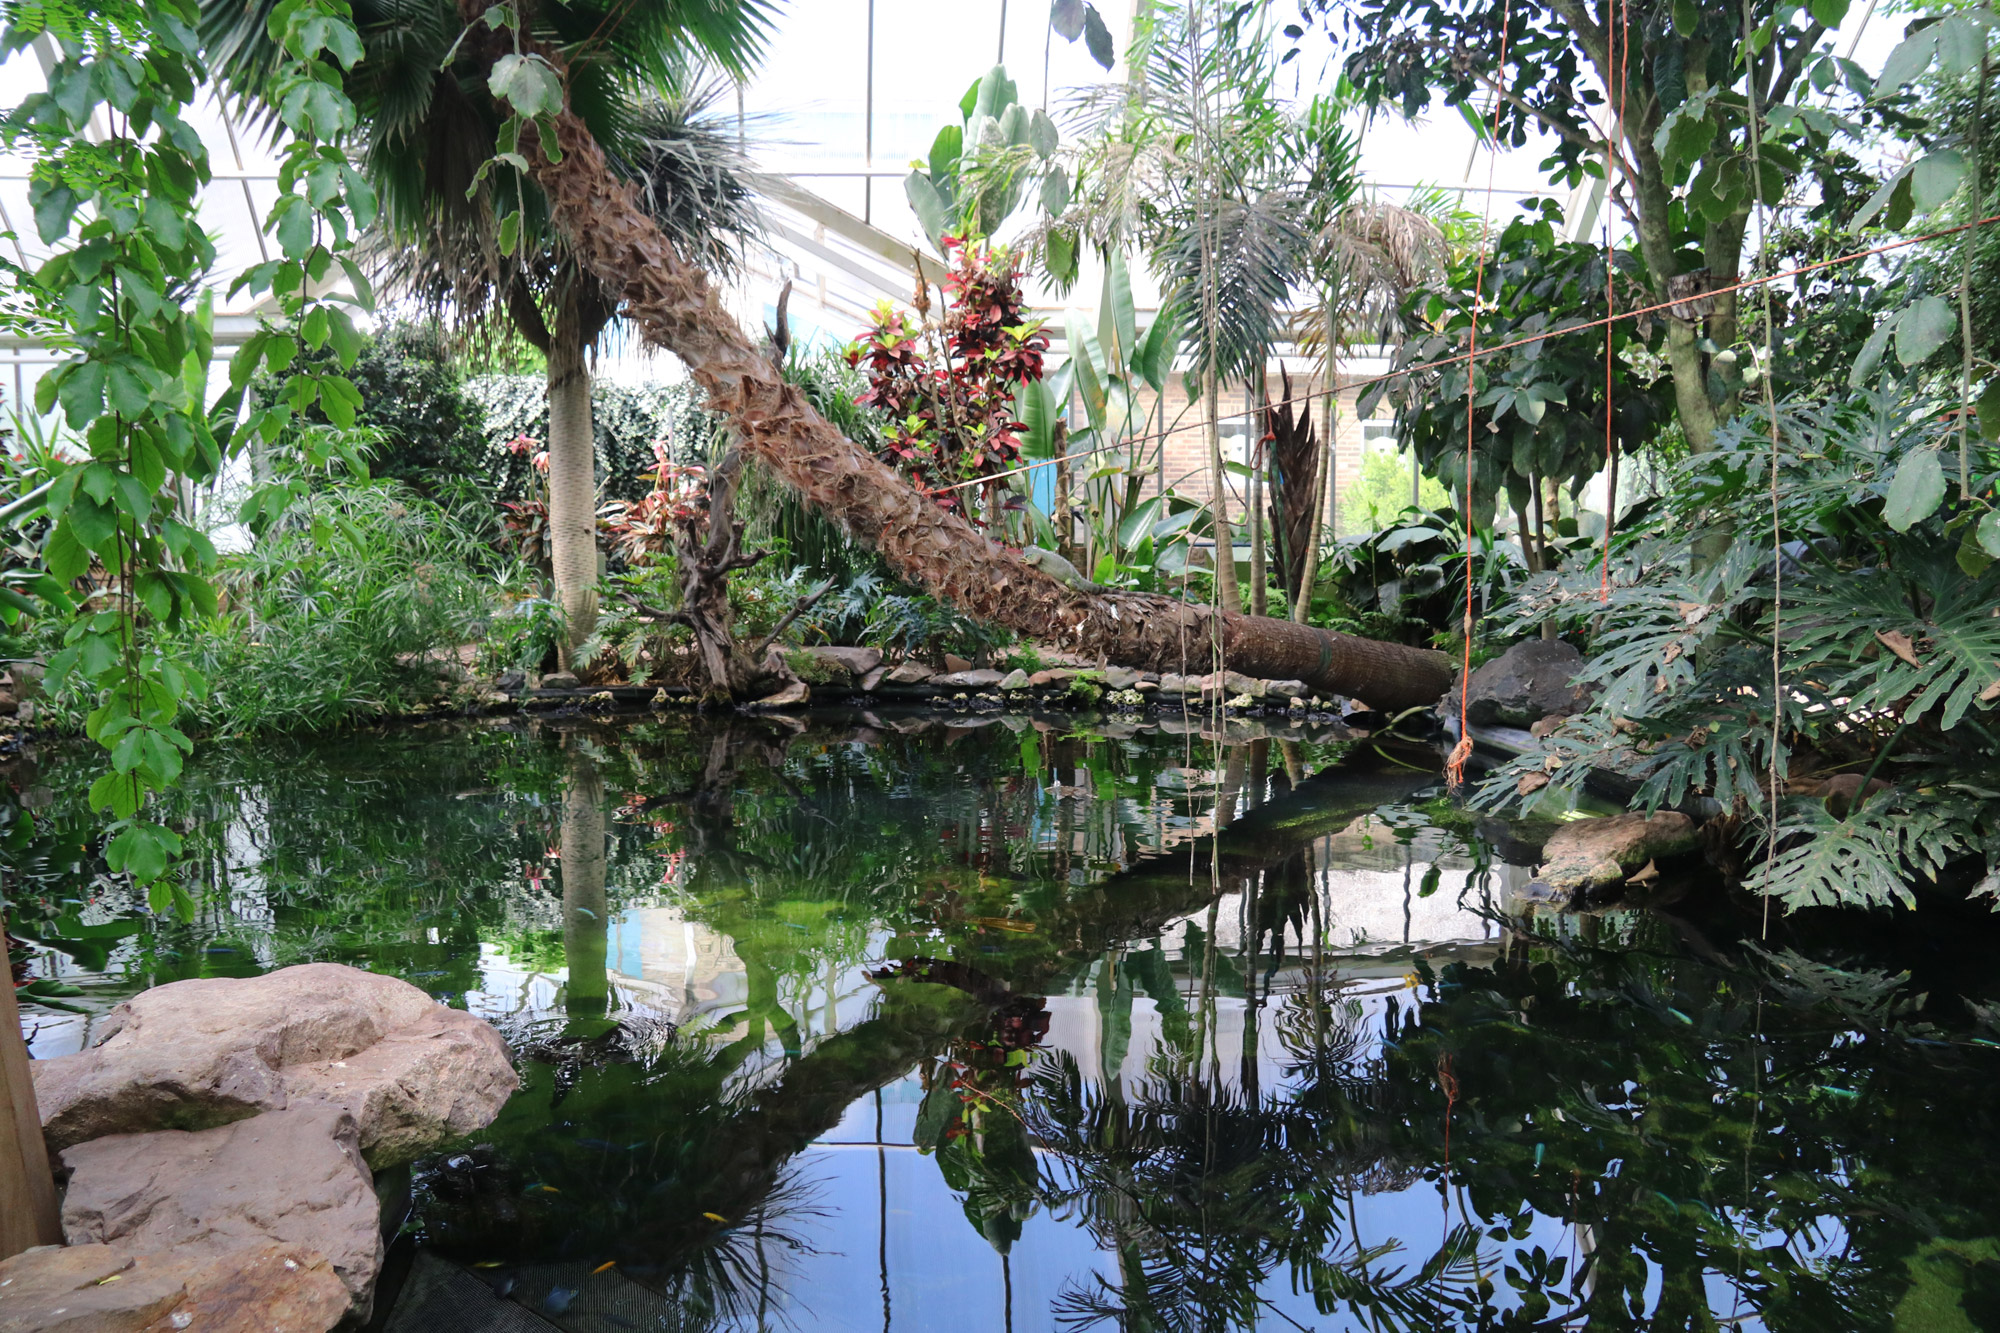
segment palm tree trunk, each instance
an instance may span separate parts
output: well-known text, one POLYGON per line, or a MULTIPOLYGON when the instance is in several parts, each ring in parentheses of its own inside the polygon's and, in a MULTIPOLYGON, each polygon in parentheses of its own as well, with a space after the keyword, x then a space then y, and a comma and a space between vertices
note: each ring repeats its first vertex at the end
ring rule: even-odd
POLYGON ((1144 593, 1096 593, 1065 585, 918 493, 898 474, 839 433, 774 369, 764 352, 728 313, 700 270, 684 263, 637 200, 634 187, 619 179, 581 121, 566 110, 556 121, 562 159, 550 162, 531 131, 522 137, 555 219, 582 263, 622 295, 626 317, 649 341, 676 354, 708 393, 710 409, 731 420, 745 449, 863 543, 874 545, 900 574, 979 621, 1008 627, 1042 642, 1133 667, 1180 672, 1205 670, 1217 644, 1226 667, 1255 677, 1300 680, 1317 691, 1359 698, 1390 711, 1433 702, 1451 685, 1456 667, 1446 654, 1341 635, 1271 618, 1255 618, 1144 593))
POLYGON ((590 636, 597 614, 598 551, 596 541, 596 496, 590 374, 587 363, 588 341, 584 336, 583 317, 573 288, 559 297, 547 355, 549 419, 548 457, 549 527, 556 596, 566 618, 567 634, 560 656, 562 668, 572 669, 572 652, 590 636))
MULTIPOLYGON (((1249 611, 1256 616, 1264 616, 1267 610, 1268 594, 1268 559, 1267 555, 1268 523, 1265 511, 1265 470, 1268 462, 1263 442, 1250 445, 1249 458, 1252 470, 1248 488, 1248 499, 1251 553, 1250 567, 1251 583, 1249 611)), ((1245 424, 1254 430, 1254 417, 1245 424)))

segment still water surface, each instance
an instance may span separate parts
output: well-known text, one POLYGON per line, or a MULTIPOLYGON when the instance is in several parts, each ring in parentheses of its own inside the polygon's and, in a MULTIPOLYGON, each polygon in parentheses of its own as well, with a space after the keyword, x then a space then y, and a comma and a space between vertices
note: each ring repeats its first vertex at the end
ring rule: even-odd
POLYGON ((330 959, 396 975, 493 1021, 514 1045, 525 1085, 490 1129, 381 1182, 398 1237, 377 1322, 416 1333, 472 1292, 557 1329, 1041 1330, 1062 1328, 1955 1330, 2000 1327, 2000 1176, 1993 1154, 2000 1055, 1952 950, 1869 928, 1842 944, 1794 932, 1763 943, 1688 910, 1553 916, 1524 899, 1535 830, 1474 829, 1433 799, 1424 757, 1329 741, 1226 738, 1045 721, 823 714, 806 721, 553 722, 421 729, 300 746, 208 748, 180 798, 198 864, 191 922, 160 926, 93 879, 66 793, 83 786, 58 756, 15 773, 40 826, 15 865, 41 970, 78 986, 77 1013, 29 1012, 36 1054, 76 1050, 115 999, 150 984, 330 959))

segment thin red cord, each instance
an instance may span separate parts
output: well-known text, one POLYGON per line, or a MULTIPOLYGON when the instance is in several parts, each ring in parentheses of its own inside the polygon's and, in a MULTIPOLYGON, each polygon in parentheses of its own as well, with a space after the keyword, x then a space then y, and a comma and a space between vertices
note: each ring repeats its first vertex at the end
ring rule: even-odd
POLYGON ((1619 0, 1617 20, 1613 25, 1608 40, 1609 79, 1615 119, 1607 138, 1604 211, 1607 311, 1605 330, 1605 382, 1604 387, 1606 503, 1599 601, 1608 601, 1611 542, 1615 520, 1616 497, 1612 490, 1614 437, 1613 420, 1613 378, 1615 302, 1615 254, 1612 230, 1612 199, 1614 158, 1623 139, 1625 93, 1628 86, 1629 33, 1626 27, 1626 0, 1619 0))
MULTIPOLYGON (((1465 465, 1461 495, 1464 525, 1465 604, 1462 631, 1459 737, 1446 761, 1446 779, 1451 787, 1463 786, 1465 766, 1474 749, 1468 730, 1470 657, 1474 625, 1474 584, 1473 573, 1474 539, 1473 508, 1475 416, 1475 383, 1478 319, 1483 297, 1483 276, 1490 235, 1494 172, 1497 165, 1497 131, 1502 99, 1495 91, 1488 133, 1489 174, 1482 218, 1482 234, 1476 262, 1475 299, 1471 308, 1467 362, 1466 414, 1467 418, 1465 465)), ((1505 71, 1511 27, 1511 0, 1503 9, 1498 68, 1505 71)))

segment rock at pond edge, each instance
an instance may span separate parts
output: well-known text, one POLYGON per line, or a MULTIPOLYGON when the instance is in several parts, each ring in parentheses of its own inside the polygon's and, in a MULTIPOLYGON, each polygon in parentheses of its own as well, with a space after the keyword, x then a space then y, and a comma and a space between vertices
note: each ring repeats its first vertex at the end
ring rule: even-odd
POLYGON ((1552 888, 1574 894, 1617 885, 1651 861, 1689 853, 1699 845, 1695 822, 1680 812, 1662 811, 1650 816, 1634 813, 1568 822, 1550 836, 1544 848, 1540 879, 1552 888))
POLYGON ((107 1136, 68 1149, 61 1158, 69 1176, 61 1217, 65 1236, 73 1245, 108 1244, 135 1255, 170 1254, 178 1260, 218 1261, 232 1251, 274 1245, 294 1245, 326 1257, 355 1311, 365 1313, 383 1257, 379 1201, 358 1148, 358 1129, 351 1115, 335 1106, 311 1105, 268 1113, 213 1129, 107 1136))
POLYGON ((505 1043, 490 1025, 470 1014, 447 1008, 410 983, 336 964, 306 964, 251 978, 208 978, 176 982, 144 992, 116 1007, 102 1024, 99 1043, 83 1052, 31 1064, 46 1139, 52 1154, 98 1137, 168 1129, 201 1130, 297 1104, 325 1103, 351 1111, 360 1127, 360 1148, 373 1166, 392 1165, 490 1123, 518 1084, 505 1043))

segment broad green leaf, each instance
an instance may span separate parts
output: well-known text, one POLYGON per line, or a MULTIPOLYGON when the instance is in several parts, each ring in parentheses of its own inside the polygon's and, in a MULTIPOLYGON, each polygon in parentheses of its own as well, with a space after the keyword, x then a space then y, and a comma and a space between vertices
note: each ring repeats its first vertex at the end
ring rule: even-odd
POLYGON ((962 126, 948 125, 939 131, 930 149, 928 161, 931 184, 947 199, 951 199, 954 192, 953 184, 964 148, 964 132, 962 126))
POLYGON ((1074 42, 1082 34, 1085 21, 1085 6, 1082 0, 1055 0, 1051 7, 1050 22, 1055 31, 1067 41, 1074 42))
POLYGON ((1699 25, 1700 16, 1698 7, 1694 0, 1673 0, 1671 15, 1672 23, 1675 34, 1683 39, 1693 36, 1699 25))
POLYGON ((942 237, 950 232, 952 221, 951 209, 923 171, 912 171, 905 179, 905 192, 912 209, 934 246, 942 248, 942 237))
POLYGON ((1971 73, 1980 67, 1986 41, 1984 33, 1964 16, 1951 16, 1936 24, 1938 60, 1943 73, 1956 77, 1971 73))
POLYGON ((1102 69, 1109 71, 1113 66, 1115 59, 1114 43, 1110 31, 1094 5, 1086 4, 1084 34, 1086 47, 1091 57, 1102 69))
POLYGON ((1068 179, 1065 171, 1059 164, 1050 168, 1044 177, 1040 193, 1040 201, 1044 211, 1053 216, 1060 216, 1068 207, 1071 195, 1068 179))
POLYGON ((1939 451, 1929 447, 1907 456, 1899 465, 1889 487, 1883 513, 1884 521, 1897 532, 1905 532, 1934 513, 1945 495, 1945 481, 1939 451))
POLYGON ((1037 460, 1051 458, 1054 452, 1054 428, 1060 415, 1048 379, 1029 381, 1017 390, 1016 399, 1025 431, 1023 437, 1023 452, 1026 457, 1037 460))
POLYGON ((1877 80, 1875 95, 1879 98, 1895 93, 1904 85, 1924 72, 1929 66, 1937 52, 1939 35, 1935 25, 1909 36, 1890 53, 1877 80))
POLYGON ((1046 264, 1051 277, 1059 286, 1066 287, 1075 282, 1078 272, 1078 252, 1076 240, 1067 231, 1055 230, 1049 233, 1046 245, 1046 264))
POLYGON ((1945 344, 1955 331, 1957 322, 1950 305, 1940 296, 1926 296, 1905 310, 1897 323, 1896 338, 1897 356, 1904 366, 1913 366, 1929 357, 1945 344))
POLYGON ((1906 164, 1884 182, 1870 197, 1856 214, 1852 225, 1856 231, 1866 226, 1879 214, 1887 210, 1892 217, 1896 210, 1890 206, 1899 192, 1907 202, 1909 194, 1912 165, 1906 164))
POLYGON ((2000 510, 1990 510, 1979 519, 1976 529, 1977 538, 1980 545, 1988 554, 2000 559, 2000 510))
POLYGON ((1911 173, 1911 199, 1914 210, 1919 213, 1927 213, 1947 202, 1957 193, 1964 177, 1965 161, 1956 149, 1943 149, 1932 153, 1915 163, 1911 173))
POLYGON ((53 244, 64 236, 81 202, 81 198, 67 186, 58 185, 48 189, 33 201, 33 210, 39 236, 45 244, 53 244))
POLYGON ((1809 11, 1816 22, 1829 29, 1837 29, 1844 19, 1849 7, 1848 0, 1810 0, 1809 11))
POLYGON ((530 119, 559 112, 563 105, 561 84, 553 69, 539 58, 509 53, 496 60, 488 80, 489 92, 497 99, 505 101, 520 116, 530 119))
POLYGON ((1988 383, 1976 404, 1976 411, 1982 434, 1990 441, 2000 442, 2000 376, 1988 383))
POLYGON ((1000 117, 1008 106, 1018 101, 1016 84, 1008 77, 1003 65, 996 65, 981 78, 971 120, 1000 117))
POLYGON ((1122 248, 1114 247, 1108 255, 1100 298, 1098 320, 1099 343, 1103 353, 1102 369, 1109 376, 1123 375, 1131 363, 1137 344, 1136 311, 1130 278, 1122 248))
POLYGON ((106 370, 102 363, 93 360, 73 364, 75 368, 63 377, 58 388, 57 396, 63 407, 66 420, 71 429, 79 431, 102 412, 106 370))
POLYGON ((1054 155, 1060 143, 1060 138, 1056 125, 1045 109, 1037 109, 1030 120, 1029 141, 1039 157, 1046 159, 1054 155))

